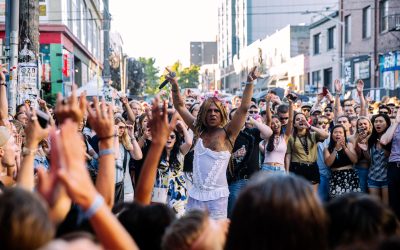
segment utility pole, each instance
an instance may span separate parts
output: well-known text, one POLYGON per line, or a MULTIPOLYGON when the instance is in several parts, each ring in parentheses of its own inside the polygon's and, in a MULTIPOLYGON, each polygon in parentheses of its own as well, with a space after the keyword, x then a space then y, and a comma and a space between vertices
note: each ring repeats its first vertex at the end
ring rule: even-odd
POLYGON ((35 0, 20 0, 20 13, 19 18, 21 26, 20 35, 21 33, 20 42, 20 51, 24 46, 24 44, 27 38, 30 42, 28 45, 28 49, 32 51, 35 55, 37 60, 39 53, 39 1, 35 0))
POLYGON ((104 60, 103 65, 104 63, 103 77, 106 82, 111 79, 110 65, 109 62, 110 34, 109 35, 110 29, 110 21, 109 4, 109 0, 104 0, 103 24, 104 42, 104 60))
POLYGON ((9 81, 7 90, 9 109, 9 113, 15 114, 16 104, 17 82, 17 77, 18 55, 19 31, 19 0, 8 0, 6 4, 9 6, 5 8, 10 11, 6 17, 9 16, 7 20, 10 24, 5 26, 9 30, 5 32, 8 34, 6 43, 9 47, 8 46, 9 58, 8 56, 9 64, 9 81))

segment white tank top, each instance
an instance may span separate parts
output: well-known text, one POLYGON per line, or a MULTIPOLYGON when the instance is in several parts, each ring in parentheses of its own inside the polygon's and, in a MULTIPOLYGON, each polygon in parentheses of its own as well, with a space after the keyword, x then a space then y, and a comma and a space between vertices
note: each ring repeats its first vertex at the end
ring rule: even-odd
MULTIPOLYGON (((268 140, 267 143, 265 145, 265 153, 264 164, 268 162, 279 163, 283 165, 284 165, 284 161, 287 149, 287 143, 285 139, 284 140, 284 135, 281 134, 279 137, 278 142, 276 146, 273 151, 269 152, 266 148, 267 148, 268 140)), ((270 135, 273 136, 275 135, 270 135)))
POLYGON ((189 192, 189 196, 200 201, 206 201, 215 200, 220 198, 229 196, 229 192, 226 174, 227 167, 230 159, 231 153, 227 151, 216 152, 204 147, 201 137, 199 138, 195 146, 194 151, 193 174, 193 185, 189 192))

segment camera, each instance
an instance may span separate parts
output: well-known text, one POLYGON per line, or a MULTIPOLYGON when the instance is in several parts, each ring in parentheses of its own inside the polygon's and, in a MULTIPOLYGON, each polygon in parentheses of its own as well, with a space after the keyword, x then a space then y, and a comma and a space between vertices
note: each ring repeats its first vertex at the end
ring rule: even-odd
POLYGON ((294 94, 291 93, 287 95, 286 98, 294 102, 296 101, 298 97, 294 94))

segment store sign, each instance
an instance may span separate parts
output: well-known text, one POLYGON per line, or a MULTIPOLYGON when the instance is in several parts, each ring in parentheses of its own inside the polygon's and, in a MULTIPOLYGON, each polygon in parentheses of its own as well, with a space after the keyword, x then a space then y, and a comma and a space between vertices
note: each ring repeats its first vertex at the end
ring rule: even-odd
POLYGON ((355 63, 354 64, 354 75, 355 79, 369 79, 370 75, 370 63, 367 59, 367 61, 363 61, 355 63))
POLYGON ((400 70, 400 51, 396 52, 394 52, 381 56, 381 70, 382 72, 389 71, 400 70))
POLYGON ((38 74, 38 69, 36 64, 20 63, 19 66, 18 77, 18 81, 19 85, 31 85, 35 87, 36 87, 38 74))
POLYGON ((345 84, 351 84, 352 74, 351 61, 346 61, 345 64, 345 70, 344 68, 345 72, 344 72, 345 74, 345 84))

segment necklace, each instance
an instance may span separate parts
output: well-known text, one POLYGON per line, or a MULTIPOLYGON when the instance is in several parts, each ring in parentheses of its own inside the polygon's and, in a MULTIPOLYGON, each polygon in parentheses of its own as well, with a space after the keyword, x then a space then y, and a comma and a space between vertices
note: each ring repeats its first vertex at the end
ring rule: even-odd
POLYGON ((309 155, 308 141, 306 136, 302 137, 299 137, 300 142, 307 156, 308 155, 309 155))

